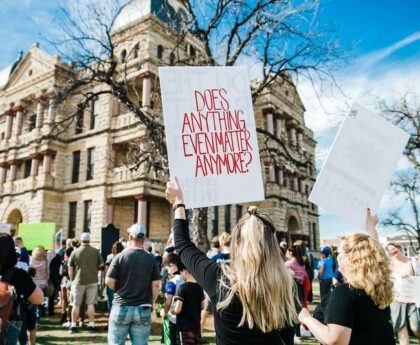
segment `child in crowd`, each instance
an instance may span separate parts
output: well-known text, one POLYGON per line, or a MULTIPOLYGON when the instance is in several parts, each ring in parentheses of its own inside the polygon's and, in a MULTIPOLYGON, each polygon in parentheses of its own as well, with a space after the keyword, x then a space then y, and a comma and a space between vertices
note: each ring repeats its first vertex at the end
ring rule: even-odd
POLYGON ((166 286, 166 297, 164 305, 161 311, 161 314, 164 318, 163 341, 164 345, 175 345, 179 344, 179 336, 176 329, 176 325, 177 319, 175 315, 168 313, 173 303, 173 299, 176 293, 177 288, 183 284, 184 280, 179 272, 181 268, 183 270, 183 265, 179 258, 177 254, 173 253, 169 253, 165 258, 164 265, 167 267, 168 273, 171 277, 166 286))
POLYGON ((181 275, 185 282, 177 288, 176 294, 174 298, 175 302, 172 309, 173 314, 177 315, 177 329, 181 340, 181 344, 196 345, 201 345, 202 343, 200 321, 200 317, 201 311, 204 307, 204 296, 203 289, 199 286, 195 280, 184 266, 180 271, 181 275))

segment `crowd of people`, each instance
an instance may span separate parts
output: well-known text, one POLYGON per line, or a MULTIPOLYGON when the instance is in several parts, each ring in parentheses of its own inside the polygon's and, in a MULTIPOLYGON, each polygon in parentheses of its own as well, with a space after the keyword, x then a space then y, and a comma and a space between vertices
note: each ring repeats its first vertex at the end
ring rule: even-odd
POLYGON ((379 243, 376 231, 377 217, 367 212, 367 232, 344 235, 338 248, 324 246, 316 256, 301 240, 289 244, 282 239, 269 217, 252 206, 234 227, 212 239, 210 251, 203 253, 190 240, 182 191, 176 180, 167 184, 166 196, 174 210, 174 225, 163 255, 145 247, 146 231, 144 225, 134 224, 128 230, 128 241, 121 240, 114 243, 111 254, 104 260, 99 250, 90 245, 90 233, 82 233, 79 241, 68 239, 55 251, 36 246, 29 254, 21 238, 0 233, 0 279, 14 288, 14 304, 7 318, 1 314, 1 340, 4 345, 35 344, 37 327, 45 313, 54 314, 54 307, 62 310, 60 322, 67 323, 72 334, 80 331, 78 325, 87 316, 88 332, 95 332, 95 306, 100 295, 105 294, 108 305, 108 344, 125 344, 128 337, 134 345, 147 345, 152 323, 152 313, 157 307, 156 301, 159 294, 164 295, 159 315, 163 318, 162 341, 165 345, 202 344, 202 333, 208 314, 213 314, 217 345, 277 344, 284 345, 301 343, 301 337, 311 334, 324 344, 391 345, 399 339, 400 344, 409 345, 409 333, 420 339, 420 306, 399 296, 393 289, 393 281, 420 274, 420 264, 418 259, 405 257, 398 243, 389 243, 385 250, 379 243), (321 301, 312 315, 308 310, 308 304, 313 301, 313 286, 317 271, 321 301), (100 273, 104 270, 106 290, 101 289, 100 273))

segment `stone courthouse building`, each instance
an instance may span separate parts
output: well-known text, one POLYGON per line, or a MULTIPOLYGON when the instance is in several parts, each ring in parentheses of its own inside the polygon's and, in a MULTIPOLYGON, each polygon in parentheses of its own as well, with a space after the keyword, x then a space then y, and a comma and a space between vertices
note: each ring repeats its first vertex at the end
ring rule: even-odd
MULTIPOLYGON (((99 243, 101 228, 110 223, 121 229, 121 237, 126 234, 125 229, 134 222, 146 223, 150 240, 166 241, 170 231, 172 212, 164 196, 164 183, 142 169, 138 172, 131 172, 126 165, 128 143, 140 138, 147 141, 144 129, 137 118, 123 107, 112 95, 102 95, 92 102, 86 110, 80 111, 65 131, 57 137, 48 136, 53 124, 64 119, 63 109, 55 106, 51 96, 75 71, 75 67, 61 61, 60 57, 49 55, 35 44, 13 64, 0 71, 0 224, 10 224, 16 229, 19 223, 55 222, 58 229, 63 229, 64 237, 74 237, 85 231, 91 231, 94 242, 99 243)), ((257 126, 265 129, 283 142, 295 159, 308 162, 298 169, 285 160, 277 160, 275 165, 262 154, 266 199, 258 205, 270 215, 286 240, 307 239, 311 247, 319 247, 318 209, 306 199, 315 181, 314 156, 315 144, 312 131, 305 127, 304 116, 305 109, 294 87, 275 85, 258 98, 254 106, 257 126)), ((126 7, 115 21, 112 39, 117 48, 118 59, 127 66, 128 76, 136 85, 142 108, 162 117, 160 98, 154 96, 158 81, 157 66, 172 65, 175 59, 173 48, 177 43, 166 26, 171 17, 183 17, 185 12, 176 1, 140 0, 126 7), (161 11, 163 3, 166 14, 161 11)), ((209 208, 208 238, 232 227, 245 211, 246 205, 228 205, 209 208)), ((204 50, 198 38, 187 36, 180 45, 186 57, 198 59, 204 50)), ((70 100, 66 106, 70 109, 78 104, 70 100)), ((272 141, 270 146, 280 145, 272 141)))

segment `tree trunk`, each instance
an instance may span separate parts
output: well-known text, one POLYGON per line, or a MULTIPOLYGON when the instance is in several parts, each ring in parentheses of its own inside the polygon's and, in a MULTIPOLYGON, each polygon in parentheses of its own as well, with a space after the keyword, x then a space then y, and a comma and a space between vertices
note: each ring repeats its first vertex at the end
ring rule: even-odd
POLYGON ((199 249, 206 253, 210 246, 209 241, 207 237, 207 227, 208 219, 207 215, 208 211, 208 208, 199 208, 193 210, 192 222, 193 226, 193 241, 199 249))

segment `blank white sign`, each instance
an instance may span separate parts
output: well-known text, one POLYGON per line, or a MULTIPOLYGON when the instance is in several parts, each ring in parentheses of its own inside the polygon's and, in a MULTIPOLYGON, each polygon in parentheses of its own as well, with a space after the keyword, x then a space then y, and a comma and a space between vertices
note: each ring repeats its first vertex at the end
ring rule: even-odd
POLYGON ((368 110, 359 104, 354 102, 337 135, 327 158, 323 166, 310 195, 309 200, 328 211, 337 215, 360 228, 365 229, 366 208, 370 208, 375 213, 388 185, 397 163, 409 138, 409 134, 387 121, 382 117, 368 110))

